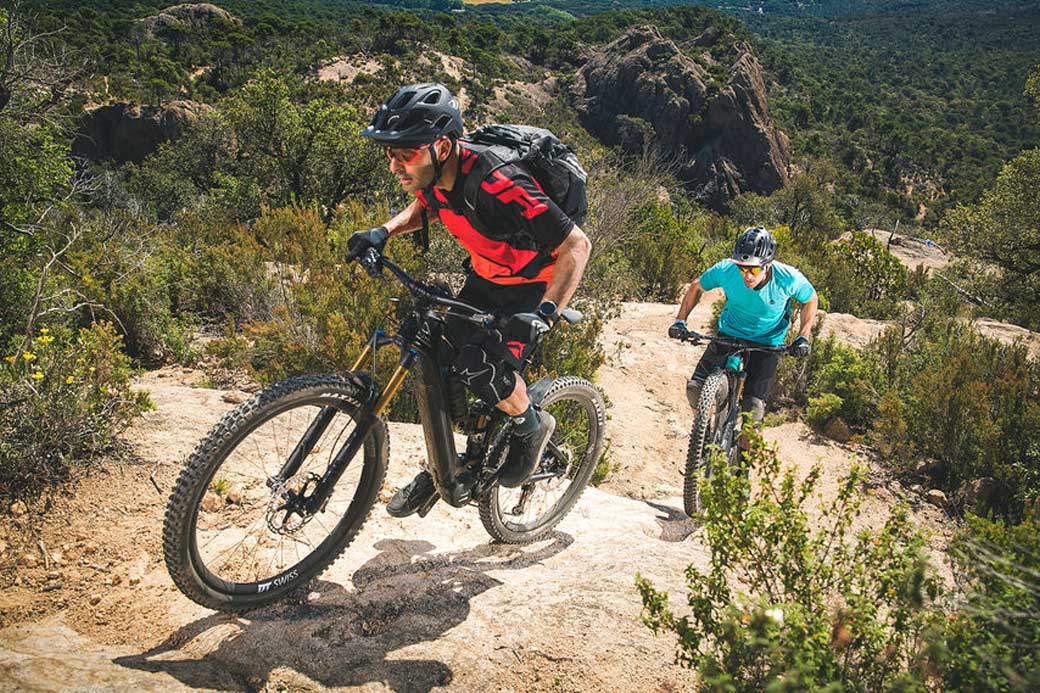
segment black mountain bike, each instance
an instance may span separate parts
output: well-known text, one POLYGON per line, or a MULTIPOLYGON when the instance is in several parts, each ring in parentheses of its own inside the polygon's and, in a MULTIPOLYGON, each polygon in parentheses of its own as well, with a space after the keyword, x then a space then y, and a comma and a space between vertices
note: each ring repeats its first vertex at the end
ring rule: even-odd
MULTIPOLYGON (((221 611, 241 612, 283 599, 324 571, 357 535, 375 503, 384 480, 388 457, 388 427, 382 415, 414 366, 414 392, 425 437, 430 472, 440 497, 455 507, 477 504, 483 525, 493 538, 508 543, 528 543, 545 535, 565 517, 586 487, 603 450, 605 411, 602 395, 587 381, 576 377, 544 378, 528 387, 531 402, 554 415, 558 425, 534 474, 518 489, 506 489, 496 482, 509 450, 513 419, 479 399, 472 403, 450 367, 450 350, 442 336, 447 308, 455 319, 465 319, 488 331, 497 329, 500 319, 450 297, 449 292, 416 281, 372 248, 359 260, 373 277, 388 269, 410 292, 414 300, 394 335, 376 329, 351 369, 343 375, 302 375, 274 384, 227 414, 196 448, 177 479, 166 509, 163 537, 166 566, 179 590, 198 604, 221 611), (395 344, 401 353, 397 368, 384 385, 361 368, 377 349, 395 344), (457 453, 453 426, 467 435, 464 452, 457 453)), ((579 312, 565 309, 561 317, 570 324, 582 319, 579 312)), ((436 498, 419 513, 425 515, 436 498)))
POLYGON ((687 515, 693 516, 702 510, 701 491, 712 475, 711 456, 717 451, 728 466, 735 469, 740 462, 738 440, 742 427, 739 407, 747 374, 745 368, 746 354, 753 351, 787 353, 787 346, 769 346, 735 338, 700 334, 689 331, 683 340, 697 345, 702 341, 716 342, 732 352, 723 367, 717 368, 708 375, 701 390, 700 398, 692 428, 684 474, 683 493, 684 509, 687 515))

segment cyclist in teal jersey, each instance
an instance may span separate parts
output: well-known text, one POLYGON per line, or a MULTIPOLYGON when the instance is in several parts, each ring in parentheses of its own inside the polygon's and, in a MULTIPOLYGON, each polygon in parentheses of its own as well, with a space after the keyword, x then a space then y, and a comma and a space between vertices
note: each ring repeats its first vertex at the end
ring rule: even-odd
MULTIPOLYGON (((726 303, 718 322, 718 334, 773 346, 782 344, 789 328, 793 300, 803 304, 797 337, 787 349, 793 355, 806 358, 811 352, 810 336, 818 307, 818 296, 813 286, 796 268, 774 261, 777 245, 772 233, 761 226, 746 229, 737 240, 732 257, 715 264, 692 282, 682 300, 675 321, 668 331, 670 338, 684 338, 688 332, 685 319, 700 300, 705 291, 721 287, 726 295, 726 303)), ((743 411, 749 411, 756 425, 761 423, 776 375, 780 355, 775 352, 752 352, 746 361, 747 377, 741 406, 743 411)), ((687 398, 692 408, 697 408, 703 383, 711 371, 725 365, 730 352, 713 341, 703 354, 686 386, 687 398)))

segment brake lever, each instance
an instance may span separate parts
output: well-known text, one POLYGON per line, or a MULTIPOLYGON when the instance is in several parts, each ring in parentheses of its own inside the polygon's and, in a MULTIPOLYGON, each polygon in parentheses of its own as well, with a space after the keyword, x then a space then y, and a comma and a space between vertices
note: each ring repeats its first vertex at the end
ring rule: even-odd
POLYGON ((374 248, 370 248, 360 257, 359 261, 368 274, 373 277, 381 277, 383 268, 380 254, 374 248))

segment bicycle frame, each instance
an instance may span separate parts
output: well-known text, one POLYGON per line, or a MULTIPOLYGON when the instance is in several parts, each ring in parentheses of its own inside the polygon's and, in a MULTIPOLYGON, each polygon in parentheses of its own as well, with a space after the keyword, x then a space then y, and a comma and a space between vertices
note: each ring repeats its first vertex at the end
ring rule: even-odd
MULTIPOLYGON (((377 328, 351 367, 349 377, 367 393, 364 401, 359 403, 357 424, 316 484, 303 509, 310 514, 323 508, 337 481, 360 450, 371 430, 399 390, 418 361, 419 367, 414 376, 416 401, 427 447, 430 472, 440 496, 453 506, 462 507, 485 489, 487 484, 478 484, 470 468, 486 454, 488 424, 505 415, 490 407, 479 413, 469 437, 466 453, 460 456, 456 450, 448 391, 442 364, 437 353, 442 338, 444 314, 432 309, 436 306, 454 307, 469 312, 470 316, 452 314, 490 328, 495 318, 470 305, 440 296, 412 279, 398 267, 381 256, 369 255, 361 261, 371 273, 387 268, 417 297, 418 303, 400 325, 398 335, 389 335, 377 328), (382 389, 360 368, 379 349, 393 344, 400 347, 401 354, 397 367, 382 389)), ((279 472, 266 482, 273 489, 294 475, 333 418, 336 410, 331 405, 319 412, 279 472)), ((540 381, 529 387, 529 395, 534 402, 548 385, 540 381)), ((571 321, 581 316, 572 312, 571 321)))
POLYGON ((705 335, 694 332, 690 332, 684 340, 696 344, 702 341, 718 342, 725 346, 733 348, 733 352, 728 356, 725 365, 721 367, 728 372, 727 383, 730 387, 727 396, 727 403, 729 407, 729 413, 725 422, 724 435, 731 436, 736 429, 737 420, 740 416, 739 404, 742 399, 744 386, 746 382, 747 374, 745 367, 746 360, 745 353, 752 351, 759 351, 779 353, 786 353, 786 347, 764 345, 736 338, 705 335))

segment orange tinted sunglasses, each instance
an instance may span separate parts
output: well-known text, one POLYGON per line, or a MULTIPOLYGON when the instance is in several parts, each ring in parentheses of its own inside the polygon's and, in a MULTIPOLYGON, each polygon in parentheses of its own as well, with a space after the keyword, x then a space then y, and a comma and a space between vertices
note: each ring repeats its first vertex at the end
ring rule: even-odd
POLYGON ((754 266, 736 265, 742 274, 754 276, 758 276, 763 270, 763 266, 754 266))
POLYGON ((416 148, 402 148, 387 146, 385 148, 385 152, 388 159, 396 161, 403 165, 413 165, 418 162, 424 150, 428 149, 433 143, 429 143, 416 148))

